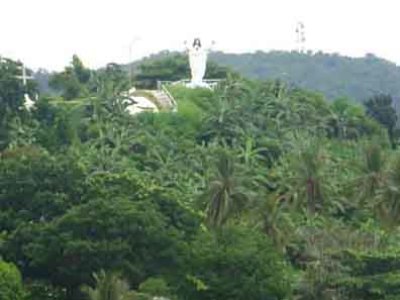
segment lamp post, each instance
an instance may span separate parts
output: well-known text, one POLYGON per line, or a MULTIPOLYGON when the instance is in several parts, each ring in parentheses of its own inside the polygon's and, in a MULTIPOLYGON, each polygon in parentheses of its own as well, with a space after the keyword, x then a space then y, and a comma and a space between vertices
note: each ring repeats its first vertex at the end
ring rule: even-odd
POLYGON ((132 80, 133 75, 132 64, 132 52, 134 44, 140 40, 142 39, 136 35, 131 41, 129 45, 129 56, 128 60, 129 68, 129 76, 130 86, 131 88, 133 83, 132 80))

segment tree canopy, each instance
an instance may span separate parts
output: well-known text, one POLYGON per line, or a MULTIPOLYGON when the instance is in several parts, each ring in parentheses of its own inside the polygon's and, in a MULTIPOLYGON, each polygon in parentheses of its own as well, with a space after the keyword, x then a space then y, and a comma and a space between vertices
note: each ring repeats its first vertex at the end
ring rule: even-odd
MULTIPOLYGON (((189 299, 222 299, 387 300, 400 298, 399 230, 400 222, 400 155, 393 145, 398 145, 398 138, 390 129, 397 117, 391 107, 391 97, 378 95, 364 106, 344 97, 329 101, 323 94, 287 84, 284 80, 264 81, 247 79, 229 71, 215 89, 189 89, 182 85, 165 85, 178 104, 177 112, 143 113, 132 116, 125 111, 124 94, 131 84, 123 67, 113 64, 91 73, 76 59, 70 67, 71 74, 87 92, 87 97, 71 99, 66 95, 39 98, 32 111, 19 110, 12 100, 21 101, 22 88, 8 69, 0 69, 0 76, 10 78, 1 91, 6 109, 10 114, 0 129, 8 138, 0 150, 0 257, 0 299, 4 290, 8 293, 5 300, 21 300, 15 294, 30 300, 150 299, 162 296, 172 300, 189 299)), ((165 60, 152 70, 152 80, 160 79, 168 64, 165 60)))
POLYGON ((0 300, 22 300, 24 296, 24 289, 22 283, 22 278, 20 273, 16 267, 12 264, 7 263, 3 261, 0 261, 0 300))

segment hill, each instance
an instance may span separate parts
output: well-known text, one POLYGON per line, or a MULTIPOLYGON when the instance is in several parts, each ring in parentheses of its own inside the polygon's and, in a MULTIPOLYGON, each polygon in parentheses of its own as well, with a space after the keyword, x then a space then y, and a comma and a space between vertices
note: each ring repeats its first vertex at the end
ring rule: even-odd
POLYGON ((396 99, 400 98, 400 68, 392 62, 382 59, 370 54, 362 58, 353 58, 337 55, 339 54, 327 54, 320 52, 313 54, 310 53, 306 54, 295 52, 272 51, 267 53, 261 52, 242 54, 229 54, 218 52, 211 55, 212 60, 222 65, 228 66, 246 76, 257 79, 274 79, 279 78, 300 87, 319 91, 326 95, 329 99, 333 99, 345 96, 359 101, 363 101, 375 94, 380 93, 389 93, 396 99))
MULTIPOLYGON (((320 92, 331 100, 341 97, 347 97, 362 102, 374 95, 380 93, 391 94, 398 103, 400 96, 400 68, 394 63, 375 56, 371 54, 361 58, 354 58, 342 56, 337 54, 285 52, 281 51, 263 52, 259 51, 255 53, 235 54, 216 52, 211 54, 207 77, 213 77, 223 74, 226 70, 220 70, 220 66, 227 67, 249 78, 265 80, 274 79, 282 79, 291 85, 320 92)), ((176 52, 163 51, 127 65, 123 66, 126 71, 132 72, 137 79, 148 81, 149 79, 176 80, 189 77, 189 71, 187 59, 182 53, 176 52)), ((46 94, 55 92, 48 87, 49 73, 41 70, 33 75, 38 81, 40 91, 46 94)))
MULTIPOLYGON (((342 98, 330 103, 319 93, 287 86, 275 81, 265 82, 230 76, 212 91, 207 89, 189 89, 178 85, 168 86, 178 105, 177 112, 144 113, 132 116, 125 111, 126 74, 113 64, 95 76, 94 86, 78 78, 87 73, 76 58, 75 63, 62 72, 62 93, 58 98, 40 97, 35 109, 28 111, 21 109, 25 89, 18 77, 18 64, 9 60, 0 65, 0 299, 27 300, 85 300, 103 291, 115 291, 115 299, 131 299, 212 300, 216 299, 381 300, 400 299, 400 158, 399 151, 391 147, 388 122, 393 111, 387 98, 377 98, 365 107, 342 98), (67 89, 78 87, 79 96, 87 94, 86 98, 71 99, 67 89)), ((151 63, 145 75, 154 75, 151 63)))
MULTIPOLYGON (((210 55, 210 60, 213 64, 231 68, 246 77, 263 80, 281 79, 295 86, 321 92, 330 100, 342 97, 346 97, 362 102, 374 95, 380 93, 389 93, 396 99, 400 99, 400 68, 394 63, 375 56, 371 54, 361 58, 355 58, 347 57, 336 54, 328 54, 320 52, 314 54, 310 53, 287 52, 281 51, 263 52, 259 51, 255 53, 234 54, 215 52, 210 55)), ((134 73, 140 73, 140 66, 155 62, 165 61, 164 64, 159 63, 158 65, 172 65, 168 61, 175 57, 179 57, 179 53, 164 51, 130 64, 134 73)))

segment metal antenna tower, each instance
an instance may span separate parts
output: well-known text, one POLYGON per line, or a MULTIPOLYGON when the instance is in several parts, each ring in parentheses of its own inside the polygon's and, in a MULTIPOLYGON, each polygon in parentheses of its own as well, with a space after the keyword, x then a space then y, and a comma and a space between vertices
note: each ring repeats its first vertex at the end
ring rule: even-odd
POLYGON ((305 52, 305 45, 306 41, 305 30, 305 26, 303 22, 299 21, 296 26, 296 31, 295 29, 296 35, 296 43, 298 52, 303 53, 305 52))

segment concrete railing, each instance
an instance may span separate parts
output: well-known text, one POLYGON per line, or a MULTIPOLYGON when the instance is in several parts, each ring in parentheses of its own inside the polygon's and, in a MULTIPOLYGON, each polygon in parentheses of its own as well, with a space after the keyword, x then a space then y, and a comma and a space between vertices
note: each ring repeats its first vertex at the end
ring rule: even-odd
MULTIPOLYGON (((191 81, 188 79, 182 79, 184 80, 174 81, 157 81, 157 89, 160 91, 163 85, 185 85, 190 84, 191 81)), ((214 87, 223 80, 220 79, 206 79, 202 81, 211 87, 212 88, 216 88, 214 87)))
MULTIPOLYGON (((175 85, 186 85, 190 84, 191 81, 188 79, 183 79, 185 80, 173 81, 157 81, 157 90, 164 93, 170 99, 172 106, 172 111, 176 112, 177 110, 177 103, 176 101, 168 89, 168 86, 175 85)), ((213 89, 223 80, 219 79, 207 79, 202 81, 207 84, 211 89, 213 89)))
POLYGON ((176 101, 166 86, 167 85, 161 84, 160 86, 160 90, 165 93, 170 100, 172 107, 172 111, 177 111, 177 103, 176 101))

